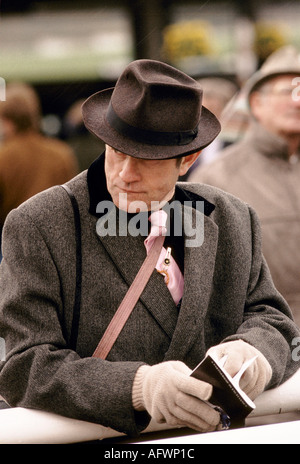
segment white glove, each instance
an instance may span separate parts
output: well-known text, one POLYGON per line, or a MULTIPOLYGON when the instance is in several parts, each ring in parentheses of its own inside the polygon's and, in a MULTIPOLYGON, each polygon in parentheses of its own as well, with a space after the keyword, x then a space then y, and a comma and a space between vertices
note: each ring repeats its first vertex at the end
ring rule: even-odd
POLYGON ((191 370, 183 363, 179 361, 169 361, 152 366, 142 366, 138 369, 134 381, 132 395, 134 408, 139 411, 146 410, 157 423, 166 423, 171 426, 186 426, 201 432, 206 432, 215 430, 220 421, 220 414, 210 406, 204 402, 211 396, 212 388, 209 384, 196 379, 190 376, 191 370))
POLYGON ((272 369, 269 363, 262 353, 251 345, 241 340, 236 340, 215 346, 209 349, 207 353, 219 360, 225 355, 229 355, 224 367, 229 374, 233 377, 240 369, 245 361, 257 356, 253 363, 249 366, 242 376, 240 382, 241 389, 253 400, 263 392, 271 379, 272 373, 272 369))

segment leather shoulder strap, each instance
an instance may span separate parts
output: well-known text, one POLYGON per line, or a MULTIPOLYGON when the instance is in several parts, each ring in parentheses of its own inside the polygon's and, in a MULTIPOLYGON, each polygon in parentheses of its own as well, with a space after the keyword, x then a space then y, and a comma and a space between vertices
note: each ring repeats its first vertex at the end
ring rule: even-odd
MULTIPOLYGON (((158 236, 155 241, 134 280, 111 321, 93 354, 94 357, 105 359, 110 351, 118 336, 125 324, 137 302, 151 275, 155 267, 165 240, 165 236, 158 236)), ((81 236, 81 227, 79 209, 77 201, 73 193, 69 187, 65 185, 61 185, 69 195, 73 209, 74 216, 76 247, 76 284, 74 305, 72 325, 70 340, 70 345, 73 350, 76 350, 80 315, 82 274, 81 236)))
POLYGON ((137 302, 151 275, 155 267, 163 245, 165 237, 163 236, 158 236, 152 246, 151 249, 141 267, 119 307, 112 319, 97 347, 92 357, 95 357, 105 359, 112 347, 125 324, 137 302))

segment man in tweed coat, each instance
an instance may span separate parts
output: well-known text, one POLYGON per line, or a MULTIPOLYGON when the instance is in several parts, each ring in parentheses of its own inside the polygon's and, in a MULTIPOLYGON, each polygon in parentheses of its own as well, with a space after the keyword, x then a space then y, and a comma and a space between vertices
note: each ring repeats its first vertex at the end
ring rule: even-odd
MULTIPOLYGON (((241 386, 253 399, 265 389, 278 385, 294 373, 300 364, 292 357, 292 340, 299 335, 286 302, 274 287, 261 251, 259 224, 254 211, 236 198, 214 188, 198 184, 176 184, 177 178, 188 170, 202 149, 219 134, 219 121, 201 104, 202 90, 194 80, 166 64, 149 60, 140 60, 130 64, 120 77, 115 87, 95 94, 84 103, 83 112, 86 126, 106 143, 106 151, 88 169, 67 183, 78 203, 81 221, 82 257, 82 285, 80 315, 76 348, 70 343, 76 280, 76 251, 74 219, 70 198, 59 185, 37 195, 10 213, 5 223, 3 241, 3 260, 0 273, 0 334, 6 342, 6 360, 1 363, 0 392, 9 405, 35 408, 101 424, 132 435, 137 434, 147 426, 151 417, 158 422, 188 426, 200 431, 214 430, 220 421, 219 414, 205 402, 211 395, 211 385, 190 377, 191 371, 209 351, 219 358, 228 355, 225 367, 232 376, 247 359, 257 357, 243 377, 241 386), (182 234, 171 233, 165 238, 184 280, 184 291, 179 303, 173 299, 163 275, 154 271, 133 311, 105 360, 91 356, 100 339, 146 257, 143 234, 121 233, 121 213, 128 212, 128 224, 135 216, 131 206, 138 201, 147 216, 153 202, 164 207, 174 199, 184 217, 192 218, 189 229, 182 225, 182 234), (112 205, 108 212, 102 205, 112 205), (197 238, 191 239, 191 229, 197 238)), ((176 227, 176 214, 170 210, 170 229, 176 227)))

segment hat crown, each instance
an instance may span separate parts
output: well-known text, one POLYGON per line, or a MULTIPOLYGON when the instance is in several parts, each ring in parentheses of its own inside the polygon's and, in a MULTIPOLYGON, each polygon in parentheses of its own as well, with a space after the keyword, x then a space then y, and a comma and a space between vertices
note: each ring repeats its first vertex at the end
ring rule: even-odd
POLYGON ((129 65, 118 80, 112 95, 111 102, 114 112, 128 125, 145 130, 170 132, 194 130, 200 121, 202 101, 202 88, 196 81, 180 71, 164 63, 146 60, 137 60, 129 65))
POLYGON ((105 143, 124 153, 137 158, 148 159, 166 159, 189 155, 203 149, 213 141, 220 132, 221 126, 215 115, 202 105, 202 88, 199 83, 183 72, 165 63, 153 60, 137 60, 128 65, 119 78, 114 88, 103 90, 92 95, 83 103, 82 110, 84 125, 105 143))
POLYGON ((261 68, 261 75, 282 74, 286 72, 289 73, 300 73, 300 55, 298 51, 295 47, 291 46, 287 46, 279 49, 271 55, 269 57, 265 62, 261 68))

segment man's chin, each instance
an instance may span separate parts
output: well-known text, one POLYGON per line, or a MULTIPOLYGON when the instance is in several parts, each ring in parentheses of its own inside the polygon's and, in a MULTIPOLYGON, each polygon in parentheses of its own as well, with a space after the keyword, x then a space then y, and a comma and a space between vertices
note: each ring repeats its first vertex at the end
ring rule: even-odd
POLYGON ((129 199, 123 198, 122 197, 123 194, 118 197, 122 196, 118 200, 116 204, 116 205, 120 210, 125 211, 132 214, 141 212, 145 212, 149 210, 150 209, 149 205, 145 202, 141 200, 134 200, 130 201, 129 199))
POLYGON ((141 212, 156 211, 162 208, 167 202, 170 196, 170 195, 166 196, 163 200, 159 201, 157 200, 145 201, 142 199, 143 195, 137 196, 139 195, 134 195, 130 193, 119 193, 119 195, 113 198, 115 205, 121 210, 133 214, 141 212))

